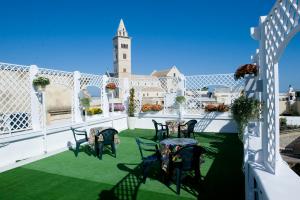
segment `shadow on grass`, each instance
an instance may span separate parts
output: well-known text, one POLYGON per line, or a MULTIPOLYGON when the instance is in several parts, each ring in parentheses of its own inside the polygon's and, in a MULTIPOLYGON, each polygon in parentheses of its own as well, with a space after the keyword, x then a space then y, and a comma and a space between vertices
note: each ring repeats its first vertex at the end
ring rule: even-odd
MULTIPOLYGON (((141 167, 142 163, 136 164, 127 164, 121 163, 116 166, 121 170, 129 173, 117 183, 114 187, 109 190, 103 190, 99 195, 99 199, 103 199, 124 200, 137 200, 137 194, 142 183, 143 185, 142 174, 142 169, 141 167), (136 165, 132 170, 129 166, 132 165, 136 165)), ((191 176, 186 176, 182 184, 181 189, 187 192, 196 197, 199 193, 198 188, 199 190, 199 182, 194 180, 191 176)), ((161 173, 160 165, 156 165, 150 170, 148 178, 156 180, 164 184, 164 180, 161 173)), ((176 191, 168 185, 164 185, 167 187, 176 195, 176 191)))
MULTIPOLYGON (((80 153, 84 153, 89 156, 94 156, 96 158, 98 157, 95 150, 89 145, 87 144, 88 145, 84 145, 80 146, 80 147, 77 155, 76 150, 71 147, 69 147, 69 150, 73 152, 76 158, 80 153)), ((102 155, 104 156, 105 155, 109 155, 113 157, 117 156, 116 155, 112 153, 111 148, 108 146, 104 146, 103 153, 102 155)))
POLYGON ((142 178, 140 176, 141 168, 141 164, 122 164, 122 163, 117 165, 117 167, 121 170, 129 172, 126 176, 119 181, 112 189, 108 190, 103 190, 99 195, 99 199, 103 199, 124 200, 135 200, 137 196, 138 190, 142 182, 142 178), (132 169, 130 168, 125 165, 135 165, 137 166, 132 169))
POLYGON ((210 143, 211 149, 215 148, 218 152, 214 154, 214 160, 209 170, 204 179, 204 183, 200 189, 200 193, 198 199, 244 199, 244 175, 242 170, 243 160, 242 161, 243 155, 242 144, 236 135, 236 137, 231 135, 225 138, 222 142, 218 142, 214 141, 210 143))

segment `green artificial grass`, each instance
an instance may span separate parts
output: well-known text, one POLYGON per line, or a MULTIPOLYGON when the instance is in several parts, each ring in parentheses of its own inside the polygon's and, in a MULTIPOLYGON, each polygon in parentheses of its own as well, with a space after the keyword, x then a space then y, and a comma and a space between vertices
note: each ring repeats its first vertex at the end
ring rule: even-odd
POLYGON ((155 172, 147 179, 145 184, 141 183, 139 165, 141 162, 139 151, 134 138, 139 137, 150 140, 154 137, 154 130, 149 130, 137 129, 133 131, 127 130, 120 133, 121 144, 117 148, 117 158, 115 158, 107 152, 103 155, 103 159, 99 160, 89 151, 87 147, 83 147, 77 158, 72 151, 67 151, 23 166, 0 174, 0 199, 13 200, 51 199, 56 200, 83 199, 87 200, 92 199, 160 199, 166 200, 171 199, 244 199, 244 176, 242 170, 242 145, 236 134, 225 134, 197 133, 196 138, 201 146, 205 147, 207 151, 205 158, 205 163, 201 165, 201 173, 203 177, 199 184, 194 185, 188 183, 182 185, 180 197, 175 192, 175 184, 168 186, 159 181, 159 176, 155 172))

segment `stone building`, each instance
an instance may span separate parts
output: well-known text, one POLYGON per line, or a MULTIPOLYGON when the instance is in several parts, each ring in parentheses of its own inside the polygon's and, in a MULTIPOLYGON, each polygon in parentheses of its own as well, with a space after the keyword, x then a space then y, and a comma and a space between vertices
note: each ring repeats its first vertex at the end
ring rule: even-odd
MULTIPOLYGON (((121 19, 115 36, 113 38, 113 59, 114 73, 111 73, 112 76, 117 77, 121 80, 124 78, 128 78, 130 85, 136 89, 136 94, 137 98, 142 99, 143 103, 162 104, 164 103, 164 99, 165 93, 170 93, 177 92, 177 86, 178 82, 175 80, 182 76, 180 72, 176 66, 171 67, 167 69, 159 71, 154 70, 150 75, 136 75, 132 73, 131 56, 131 38, 128 33, 124 24, 123 20, 121 19)), ((117 96, 120 102, 124 97, 124 92, 120 89, 118 92, 117 96)), ((120 83, 120 87, 122 88, 122 83, 120 83)))

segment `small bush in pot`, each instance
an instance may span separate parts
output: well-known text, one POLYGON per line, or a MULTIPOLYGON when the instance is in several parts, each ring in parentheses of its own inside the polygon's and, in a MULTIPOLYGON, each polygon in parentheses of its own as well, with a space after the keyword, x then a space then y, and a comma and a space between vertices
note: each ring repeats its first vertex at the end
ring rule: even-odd
POLYGON ((231 112, 233 116, 233 118, 236 122, 238 127, 238 132, 241 139, 242 139, 242 135, 245 128, 250 120, 258 119, 259 118, 260 108, 260 102, 257 100, 252 98, 248 98, 244 96, 241 96, 235 100, 231 107, 231 112))
POLYGON ((48 78, 44 77, 40 77, 42 76, 38 77, 33 80, 33 84, 36 88, 44 90, 46 86, 50 84, 50 80, 48 78))
POLYGON ((134 88, 131 88, 130 91, 130 93, 128 105, 128 128, 132 130, 133 129, 135 129, 135 120, 136 120, 134 116, 135 108, 135 104, 134 100, 135 94, 134 95, 135 91, 134 88))

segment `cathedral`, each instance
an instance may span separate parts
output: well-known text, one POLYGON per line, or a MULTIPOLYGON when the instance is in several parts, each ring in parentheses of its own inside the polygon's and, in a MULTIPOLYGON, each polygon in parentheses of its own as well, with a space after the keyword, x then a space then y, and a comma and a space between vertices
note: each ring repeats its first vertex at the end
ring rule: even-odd
MULTIPOLYGON (((125 25, 122 19, 121 19, 115 36, 113 38, 113 73, 110 73, 110 76, 121 78, 128 78, 130 82, 134 82, 135 88, 139 88, 136 92, 136 96, 142 98, 144 103, 150 103, 163 104, 165 92, 169 93, 176 92, 176 86, 171 84, 167 83, 166 89, 162 88, 162 84, 159 78, 170 77, 177 78, 181 76, 179 71, 175 65, 167 69, 159 71, 154 70, 150 75, 139 75, 133 74, 132 70, 131 57, 131 38, 128 33, 126 29, 125 25)), ((119 98, 122 98, 123 93, 119 93, 119 98)))

